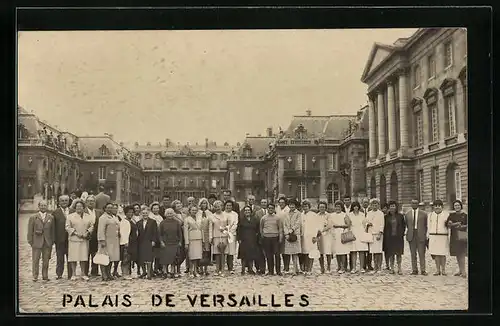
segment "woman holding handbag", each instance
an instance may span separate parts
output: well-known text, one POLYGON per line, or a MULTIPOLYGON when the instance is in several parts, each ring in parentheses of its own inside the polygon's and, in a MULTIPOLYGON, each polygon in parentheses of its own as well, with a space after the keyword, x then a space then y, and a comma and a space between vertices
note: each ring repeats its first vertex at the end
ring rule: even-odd
POLYGON ((101 272, 103 281, 107 281, 115 279, 111 275, 111 267, 112 263, 120 261, 119 223, 113 214, 114 207, 113 203, 107 203, 104 208, 105 212, 99 217, 97 237, 99 245, 98 253, 107 255, 109 258, 109 265, 105 266, 101 265, 101 272))
POLYGON ((352 224, 347 214, 342 211, 343 204, 340 200, 334 203, 334 212, 331 214, 332 218, 334 233, 335 252, 339 269, 338 272, 340 274, 347 272, 347 255, 349 255, 351 250, 353 240, 349 241, 343 241, 343 234, 347 232, 352 232, 350 229, 352 224))
POLYGON ((363 241, 363 235, 366 234, 366 230, 363 224, 364 219, 364 215, 361 211, 361 206, 359 202, 355 201, 351 204, 350 212, 348 212, 348 215, 352 224, 351 229, 356 239, 352 242, 350 255, 351 255, 352 266, 353 268, 351 272, 354 274, 365 270, 361 268, 365 265, 365 257, 368 250, 368 243, 363 241), (360 268, 357 270, 357 257, 359 254, 360 268))
POLYGON ((293 199, 288 202, 289 211, 286 215, 283 221, 283 229, 285 241, 284 254, 286 255, 290 255, 294 265, 294 275, 298 275, 300 273, 299 264, 299 255, 301 252, 301 243, 300 239, 302 231, 301 229, 302 223, 302 214, 296 208, 299 204, 293 199))
POLYGON ((453 275, 466 278, 467 274, 465 264, 465 259, 467 255, 467 222, 468 218, 466 213, 463 210, 463 206, 461 200, 455 200, 453 203, 454 212, 450 213, 446 223, 448 227, 451 231, 450 238, 450 256, 454 256, 456 257, 459 269, 459 272, 453 275))

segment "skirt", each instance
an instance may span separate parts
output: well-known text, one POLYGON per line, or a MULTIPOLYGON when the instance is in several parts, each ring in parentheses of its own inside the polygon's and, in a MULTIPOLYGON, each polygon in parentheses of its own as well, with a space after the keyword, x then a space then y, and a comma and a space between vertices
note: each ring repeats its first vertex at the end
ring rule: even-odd
POLYGON ((373 242, 369 244, 369 253, 372 254, 381 254, 383 251, 383 237, 380 238, 380 240, 376 240, 376 235, 373 235, 373 242))
POLYGON ((212 250, 212 254, 229 254, 229 248, 228 244, 227 237, 214 237, 213 240, 212 250), (222 253, 219 252, 218 244, 222 242, 226 242, 226 246, 224 252, 222 253))
POLYGON ((448 235, 429 235, 429 252, 431 255, 444 256, 448 255, 449 253, 449 244, 448 235))
POLYGON ((301 242, 299 237, 296 242, 289 242, 289 241, 285 239, 285 243, 284 254, 289 255, 300 254, 302 251, 301 246, 301 242))
POLYGON ((189 260, 198 260, 202 258, 202 250, 203 248, 201 239, 197 240, 190 240, 188 248, 188 254, 189 260))
POLYGON ((388 255, 390 256, 395 255, 402 255, 404 252, 404 240, 403 236, 398 237, 396 236, 386 236, 384 240, 384 252, 388 255))
POLYGON ((68 241, 68 256, 67 261, 70 262, 75 262, 88 261, 89 255, 89 242, 87 241, 68 241))
POLYGON ((166 244, 165 248, 161 248, 161 251, 159 255, 160 263, 161 265, 165 266, 169 265, 174 264, 179 253, 180 248, 178 244, 166 244))
POLYGON ((341 235, 343 231, 342 229, 336 229, 335 232, 335 236, 333 241, 334 243, 335 251, 335 255, 345 255, 350 254, 352 246, 352 242, 346 243, 342 243, 341 240, 341 235))
POLYGON ((334 240, 333 236, 330 232, 326 232, 325 234, 324 232, 320 238, 319 250, 321 255, 330 255, 334 253, 334 240))

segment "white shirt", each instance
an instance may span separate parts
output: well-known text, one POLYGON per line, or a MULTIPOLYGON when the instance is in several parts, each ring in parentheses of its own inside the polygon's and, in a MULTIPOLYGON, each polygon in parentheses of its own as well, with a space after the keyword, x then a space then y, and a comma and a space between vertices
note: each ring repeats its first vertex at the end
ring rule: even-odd
POLYGON ((147 219, 143 219, 143 228, 145 229, 147 223, 147 219))
POLYGON ((69 216, 69 208, 67 207, 63 209, 63 212, 67 218, 68 214, 69 216))
POLYGON ((40 215, 43 222, 45 222, 46 216, 46 211, 45 213, 39 212, 40 215))
POLYGON ((94 222, 96 217, 95 213, 95 209, 88 209, 88 213, 89 212, 88 214, 93 218, 94 222))
POLYGON ((160 224, 163 220, 162 216, 158 214, 159 215, 152 214, 151 213, 150 218, 154 219, 157 223, 158 227, 160 224))
POLYGON ((122 219, 120 223, 120 245, 127 245, 128 243, 131 230, 131 228, 129 220, 125 219, 122 219))
POLYGON ((138 216, 134 215, 132 218, 132 219, 136 224, 141 220, 141 216, 140 215, 138 216))
POLYGON ((414 229, 417 230, 417 226, 418 212, 418 208, 416 209, 412 209, 412 212, 414 220, 414 229))

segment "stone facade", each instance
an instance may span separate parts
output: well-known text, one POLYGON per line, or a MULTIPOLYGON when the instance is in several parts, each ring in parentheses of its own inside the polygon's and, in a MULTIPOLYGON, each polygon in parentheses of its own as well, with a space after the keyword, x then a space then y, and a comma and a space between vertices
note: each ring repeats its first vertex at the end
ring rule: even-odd
POLYGON ((467 77, 467 51, 466 30, 458 28, 419 29, 412 37, 397 40, 393 45, 375 43, 361 80, 368 85, 369 111, 369 159, 366 169, 366 174, 369 196, 380 198, 382 202, 392 199, 400 202, 403 206, 409 204, 412 198, 416 198, 423 202, 430 202, 439 198, 448 205, 456 198, 461 199, 467 206, 467 77))

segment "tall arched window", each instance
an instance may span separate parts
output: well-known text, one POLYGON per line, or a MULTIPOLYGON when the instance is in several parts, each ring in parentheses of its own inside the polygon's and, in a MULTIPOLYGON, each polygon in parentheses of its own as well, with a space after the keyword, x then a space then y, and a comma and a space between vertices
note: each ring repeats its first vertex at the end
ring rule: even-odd
POLYGON ((414 98, 411 102, 411 107, 413 108, 414 120, 414 128, 415 132, 414 133, 415 137, 414 142, 414 146, 417 147, 423 146, 424 142, 423 116, 422 107, 423 100, 419 98, 414 98))
POLYGON ((386 179, 385 175, 382 174, 380 177, 380 199, 381 205, 387 203, 387 190, 386 179))
POLYGON ((430 138, 429 136, 431 142, 435 142, 439 141, 439 133, 440 133, 439 129, 438 106, 437 107, 438 92, 436 88, 430 88, 425 92, 424 97, 427 104, 427 108, 429 111, 429 132, 430 138))
POLYGON ((373 175, 370 181, 370 198, 376 198, 376 179, 373 175))
POLYGON ((397 174, 394 170, 391 175, 390 182, 390 191, 391 197, 390 199, 395 201, 398 202, 398 179, 397 174))
POLYGON ((109 151, 107 147, 103 144, 100 148, 99 151, 101 156, 105 156, 109 155, 109 151))
POLYGON ((456 81, 451 79, 445 79, 441 85, 440 88, 444 98, 445 120, 445 128, 444 132, 446 137, 454 136, 457 132, 456 123, 456 106, 455 87, 456 81))
POLYGON ((448 165, 446 171, 446 199, 450 205, 453 201, 457 199, 462 200, 462 178, 461 171, 458 165, 453 162, 448 165))

